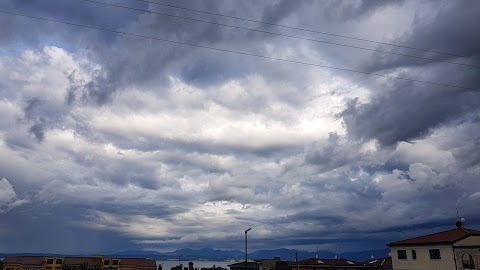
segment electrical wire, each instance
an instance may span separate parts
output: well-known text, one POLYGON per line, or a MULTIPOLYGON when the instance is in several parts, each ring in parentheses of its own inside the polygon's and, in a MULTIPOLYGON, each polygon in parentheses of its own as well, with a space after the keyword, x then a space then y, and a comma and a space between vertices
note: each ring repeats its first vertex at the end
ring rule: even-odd
POLYGON ((412 58, 432 61, 437 62, 441 62, 450 64, 463 66, 476 68, 480 68, 480 66, 463 63, 454 62, 450 61, 432 58, 392 52, 375 49, 368 48, 340 43, 333 42, 302 37, 261 30, 250 28, 226 24, 198 19, 165 13, 130 7, 109 3, 101 2, 93 0, 80 0, 82 1, 125 9, 148 13, 180 19, 188 20, 193 21, 227 27, 262 33, 273 35, 281 36, 290 38, 326 44, 351 48, 376 52, 412 58))
POLYGON ((229 18, 272 26, 288 29, 301 31, 313 33, 338 37, 377 44, 390 46, 407 49, 439 54, 462 58, 475 60, 479 60, 479 58, 446 52, 414 47, 410 46, 391 43, 372 40, 363 38, 355 37, 333 33, 316 30, 309 29, 284 25, 268 22, 228 15, 195 9, 178 6, 170 4, 166 4, 148 0, 134 0, 140 2, 141 2, 178 9, 212 15, 229 18))
POLYGON ((433 85, 454 88, 478 92, 480 89, 465 86, 448 84, 401 77, 382 74, 363 71, 344 68, 337 67, 318 64, 299 61, 273 57, 262 55, 220 48, 183 42, 170 40, 161 38, 142 35, 104 28, 74 23, 52 19, 29 15, 8 11, 0 10, 0 13, 33 19, 68 25, 78 27, 91 29, 113 33, 140 38, 160 41, 175 44, 183 45, 228 53, 248 56, 270 60, 285 62, 328 69, 343 71, 360 74, 375 76, 384 78, 400 80, 420 83, 433 85))

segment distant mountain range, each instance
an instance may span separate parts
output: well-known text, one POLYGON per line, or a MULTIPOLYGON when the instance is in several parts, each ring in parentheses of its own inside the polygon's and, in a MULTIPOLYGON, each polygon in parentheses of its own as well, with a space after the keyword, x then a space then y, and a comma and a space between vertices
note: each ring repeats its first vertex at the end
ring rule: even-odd
MULTIPOLYGON (((238 250, 219 250, 210 248, 194 249, 187 248, 169 252, 143 251, 126 251, 110 254, 105 254, 105 256, 118 257, 145 257, 157 260, 178 260, 180 255, 182 261, 207 260, 218 261, 237 260, 241 260, 245 258, 245 253, 238 250)), ((315 257, 322 258, 334 258, 336 254, 340 258, 346 258, 357 261, 365 261, 371 259, 371 257, 378 258, 389 256, 390 249, 385 249, 355 252, 347 252, 338 254, 328 251, 322 251, 314 252, 299 250, 287 249, 264 250, 258 250, 248 254, 249 259, 268 259, 276 257, 279 257, 284 260, 295 261, 295 253, 298 253, 298 260, 315 257)), ((34 253, 18 253, 12 254, 0 253, 0 257, 20 255, 55 256, 60 256, 60 254, 34 253)), ((88 256, 90 255, 80 254, 80 256, 88 256)))

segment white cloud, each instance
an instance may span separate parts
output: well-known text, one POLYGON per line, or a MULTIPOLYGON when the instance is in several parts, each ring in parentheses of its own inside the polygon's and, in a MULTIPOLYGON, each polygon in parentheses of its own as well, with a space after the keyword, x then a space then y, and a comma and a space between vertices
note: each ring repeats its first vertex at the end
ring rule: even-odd
POLYGON ((0 181, 0 214, 3 214, 7 212, 16 207, 18 207, 25 204, 29 202, 29 200, 23 199, 19 199, 13 187, 9 181, 5 178, 1 178, 0 181))

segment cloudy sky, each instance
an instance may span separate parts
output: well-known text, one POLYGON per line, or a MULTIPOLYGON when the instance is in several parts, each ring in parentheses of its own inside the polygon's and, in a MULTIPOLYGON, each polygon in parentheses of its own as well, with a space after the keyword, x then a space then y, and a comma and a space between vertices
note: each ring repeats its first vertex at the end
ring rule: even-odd
POLYGON ((457 210, 467 219, 466 227, 480 227, 480 93, 480 44, 478 33, 480 3, 476 1, 336 1, 244 0, 154 1, 186 8, 182 9, 136 0, 4 0, 0 2, 0 235, 0 252, 48 252, 77 253, 146 250, 168 251, 183 248, 243 249, 244 229, 253 228, 249 233, 251 249, 291 248, 313 250, 318 248, 340 251, 382 248, 391 241, 454 227, 457 210), (333 69, 325 66, 384 75, 378 76, 333 69))

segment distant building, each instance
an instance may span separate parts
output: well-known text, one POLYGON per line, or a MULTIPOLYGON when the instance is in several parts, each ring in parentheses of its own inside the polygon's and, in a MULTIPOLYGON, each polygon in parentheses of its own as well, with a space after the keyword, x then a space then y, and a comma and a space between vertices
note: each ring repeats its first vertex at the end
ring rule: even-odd
POLYGON ((365 269, 374 270, 391 270, 392 266, 390 257, 386 258, 373 259, 369 261, 363 262, 358 262, 348 259, 341 258, 335 259, 312 258, 289 263, 289 270, 296 270, 298 267, 298 270, 367 270, 365 269))
MULTIPOLYGON (((248 263, 248 270, 274 270, 279 262, 284 262, 286 261, 282 261, 280 257, 275 257, 272 259, 261 259, 249 260, 248 263)), ((245 267, 246 269, 245 261, 241 262, 240 262, 233 264, 227 266, 231 269, 229 270, 246 270, 245 267)))
POLYGON ((293 262, 289 264, 290 270, 331 270, 341 269, 342 270, 347 269, 349 270, 364 269, 363 263, 356 262, 352 260, 344 259, 327 259, 311 258, 309 259, 301 260, 297 262, 293 262))
POLYGON ((228 265, 228 266, 230 269, 231 270, 246 270, 246 267, 249 267, 248 268, 248 270, 264 270, 263 265, 262 266, 261 262, 253 261, 248 261, 248 265, 245 264, 245 261, 241 262, 240 262, 228 265))
POLYGON ((3 261, 5 270, 62 270, 62 267, 68 266, 79 267, 83 265, 92 268, 96 268, 102 270, 157 270, 156 260, 141 258, 107 258, 103 256, 79 257, 53 257, 31 256, 13 256, 11 257, 6 257, 3 261))
POLYGON ((391 249, 393 269, 422 269, 455 270, 466 270, 479 269, 480 265, 480 231, 465 228, 459 223, 456 229, 449 230, 408 239, 395 242, 388 244, 391 249))
MULTIPOLYGON (((229 270, 223 267, 215 266, 215 265, 212 267, 203 267, 199 269, 202 270, 229 270)), ((197 269, 199 268, 194 268, 197 269)))
POLYGON ((378 269, 387 270, 391 270, 393 269, 392 262, 392 258, 390 257, 385 257, 387 258, 383 258, 373 259, 362 263, 365 267, 365 269, 375 269, 380 270, 378 269))

